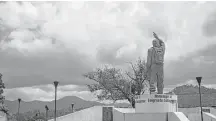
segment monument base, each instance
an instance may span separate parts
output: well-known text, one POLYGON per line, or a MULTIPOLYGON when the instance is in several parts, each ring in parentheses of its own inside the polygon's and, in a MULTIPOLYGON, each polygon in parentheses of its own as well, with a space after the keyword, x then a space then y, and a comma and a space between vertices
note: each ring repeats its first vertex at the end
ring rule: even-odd
POLYGON ((135 112, 138 113, 152 113, 169 112, 177 112, 178 110, 177 95, 160 94, 144 94, 142 95, 136 96, 135 101, 136 101, 135 108, 135 112))

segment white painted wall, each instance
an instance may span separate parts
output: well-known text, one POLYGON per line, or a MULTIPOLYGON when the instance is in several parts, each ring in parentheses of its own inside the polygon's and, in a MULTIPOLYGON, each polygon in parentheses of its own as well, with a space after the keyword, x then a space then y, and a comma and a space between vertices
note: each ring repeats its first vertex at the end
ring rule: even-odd
MULTIPOLYGON (((102 106, 96 106, 89 108, 79 111, 63 116, 57 118, 57 121, 102 121, 102 106)), ((50 119, 52 120, 48 120, 50 121, 54 121, 54 119, 50 119)))
POLYGON ((216 116, 216 109, 211 107, 210 109, 210 113, 216 116))
MULTIPOLYGON (((195 107, 197 108, 178 108, 178 112, 183 112, 188 118, 188 114, 195 113, 200 114, 200 107, 195 107)), ((210 109, 210 113, 216 116, 216 109, 211 107, 204 107, 202 108, 209 109, 210 109)))
POLYGON ((113 109, 113 121, 125 121, 125 113, 123 113, 115 109, 113 109))
MULTIPOLYGON (((168 118, 168 121, 188 121, 188 120, 185 115, 181 112, 160 113, 135 113, 135 109, 127 108, 114 108, 113 111, 113 121, 167 121, 168 118)), ((93 107, 76 112, 60 117, 57 118, 57 121, 102 121, 102 106, 97 106, 93 107)), ((204 121, 216 121, 213 115, 208 113, 204 113, 205 115, 204 121)), ((189 121, 201 121, 197 119, 200 118, 200 113, 194 113, 196 114, 192 114, 188 115, 191 117, 195 117, 196 118, 191 118, 189 119, 193 119, 189 121)), ((185 112, 194 112, 199 111, 197 107, 196 109, 188 109, 190 110, 184 109, 185 112)), ((6 121, 1 119, 0 117, 0 121, 6 121)), ((52 120, 54 119, 50 120, 48 121, 54 121, 52 120)))
POLYGON ((115 109, 113 111, 113 121, 168 121, 166 120, 167 118, 167 113, 135 113, 131 112, 127 113, 122 113, 126 111, 127 110, 115 109))
POLYGON ((1 115, 0 120, 1 121, 7 121, 6 117, 2 117, 1 115))
POLYGON ((188 116, 188 114, 195 113, 199 113, 200 112, 200 108, 199 107, 197 108, 178 108, 178 112, 183 112, 186 116, 187 118, 188 116))
POLYGON ((168 112, 176 112, 177 110, 176 108, 176 104, 166 103, 146 103, 148 104, 142 103, 144 104, 136 104, 136 112, 139 113, 160 113, 165 112, 163 113, 168 112))
POLYGON ((126 113, 125 116, 125 120, 123 121, 167 121, 167 113, 126 113))
POLYGON ((117 108, 116 107, 113 111, 113 121, 167 121, 168 118, 168 121, 189 121, 189 119, 181 112, 177 112, 161 113, 138 113, 130 112, 129 109, 127 110, 117 108), (128 112, 127 112, 125 111, 129 111, 128 112))
POLYGON ((0 111, 0 121, 7 121, 7 115, 4 113, 0 111))
MULTIPOLYGON (((216 121, 216 116, 210 113, 207 113, 203 112, 203 120, 206 121, 216 121)), ((201 114, 199 113, 192 113, 188 115, 189 120, 192 121, 201 121, 201 114)))
POLYGON ((216 121, 216 116, 210 113, 204 113, 204 120, 207 119, 205 120, 212 121, 216 121))
POLYGON ((191 121, 181 112, 169 112, 168 115, 168 121, 191 121))
POLYGON ((113 108, 116 110, 122 113, 135 113, 135 109, 133 108, 113 108))

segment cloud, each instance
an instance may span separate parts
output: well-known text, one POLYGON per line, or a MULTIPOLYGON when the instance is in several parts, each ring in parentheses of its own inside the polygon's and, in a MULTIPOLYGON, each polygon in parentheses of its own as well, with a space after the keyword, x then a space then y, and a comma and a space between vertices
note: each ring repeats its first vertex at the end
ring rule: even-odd
MULTIPOLYGON (((62 85, 71 84, 82 84, 93 83, 82 78, 82 74, 91 70, 101 64, 112 64, 125 66, 125 62, 134 61, 140 56, 145 58, 147 50, 151 45, 153 31, 159 34, 160 37, 164 39, 166 43, 165 66, 165 85, 176 84, 186 80, 190 80, 199 75, 209 77, 215 73, 213 69, 215 60, 214 56, 207 56, 205 53, 198 55, 205 50, 214 51, 214 49, 210 50, 209 46, 215 44, 214 32, 212 27, 214 22, 211 18, 215 12, 215 2, 206 2, 202 3, 198 2, 5 2, 0 4, 0 21, 1 57, 0 70, 3 74, 4 80, 8 88, 23 87, 38 85, 50 84, 57 79, 62 85), (208 72, 210 67, 211 72, 208 72)), ((211 83, 213 79, 205 79, 206 82, 211 83)))
POLYGON ((165 84, 173 85, 184 82, 187 80, 197 80, 195 79, 197 76, 201 76, 203 77, 202 82, 206 84, 214 84, 215 81, 214 81, 216 77, 214 76, 216 72, 215 71, 216 65, 215 60, 216 62, 216 56, 214 52, 216 51, 215 49, 216 45, 209 45, 209 46, 201 50, 197 51, 193 53, 188 54, 188 56, 184 57, 183 57, 178 61, 171 61, 165 65, 165 84))
POLYGON ((208 36, 209 37, 214 37, 216 34, 215 30, 216 24, 216 10, 210 14, 209 15, 205 21, 204 25, 203 26, 203 31, 204 35, 208 36))
MULTIPOLYGON (((152 2, 78 2, 75 3, 71 2, 46 2, 42 4, 33 4, 29 2, 24 2, 21 4, 14 2, 8 2, 1 5, 1 10, 2 12, 1 17, 6 25, 12 28, 25 29, 20 31, 19 35, 11 35, 13 41, 7 44, 13 44, 15 40, 17 42, 22 42, 22 44, 15 43, 15 45, 21 45, 12 47, 31 50, 38 46, 42 48, 46 48, 52 43, 41 36, 54 38, 64 44, 66 48, 72 48, 79 49, 80 52, 90 54, 96 57, 97 48, 112 48, 113 45, 122 44, 110 53, 115 53, 114 60, 116 57, 116 52, 131 45, 139 45, 136 49, 138 51, 145 53, 147 49, 151 44, 152 35, 149 34, 155 31, 164 38, 167 38, 167 59, 174 57, 179 57, 179 55, 184 55, 188 52, 194 51, 203 47, 203 46, 197 47, 192 43, 199 41, 201 45, 206 45, 205 41, 200 40, 205 38, 200 32, 202 25, 208 14, 205 13, 210 13, 214 10, 211 3, 204 3, 202 4, 194 2, 188 2, 189 4, 182 2, 175 3, 171 2, 166 2, 155 4, 152 2), (40 38, 35 36, 35 38, 29 38, 30 34, 23 34, 30 29, 35 29, 41 33, 40 38), (33 41, 41 41, 48 44, 42 46, 33 41), (32 40, 32 46, 25 42, 25 39, 32 40), (164 9, 158 15, 157 12, 161 9, 164 9), (179 51, 180 48, 184 48, 186 51, 179 51), (25 44, 29 48, 22 48, 25 44), (190 35, 193 33, 193 41, 190 35), (17 40, 21 35, 23 35, 21 39, 17 40), (140 45, 141 41, 143 41, 142 46, 140 45), (167 19, 167 14, 170 19, 167 19), (171 52, 177 53, 175 55, 171 52)), ((104 51, 104 49, 100 49, 99 52, 104 51)), ((127 51, 121 53, 125 55, 127 51)), ((108 54, 106 58, 110 58, 108 54)))
POLYGON ((194 86, 198 85, 197 81, 195 80, 189 80, 183 83, 178 84, 178 86, 187 85, 194 85, 194 86))
MULTIPOLYGON (((6 100, 12 100, 10 101, 16 100, 19 98, 20 98, 24 101, 31 101, 35 100, 46 101, 50 101, 54 100, 54 86, 50 84, 46 85, 41 85, 29 87, 25 87, 6 89, 4 90, 4 94, 6 98, 6 100)), ((113 103, 113 101, 109 100, 105 100, 101 101, 97 99, 96 95, 97 91, 96 93, 92 93, 89 91, 88 90, 86 86, 74 85, 59 85, 58 88, 57 95, 57 99, 64 98, 62 97, 69 96, 76 96, 85 100, 92 101, 97 101, 103 103, 113 103)), ((120 100, 115 103, 128 103, 128 101, 126 100, 120 100)), ((167 92, 171 90, 173 88, 168 88, 170 87, 166 88, 165 87, 164 91, 167 92)))
MULTIPOLYGON (((40 86, 26 87, 17 88, 5 89, 5 90, 4 94, 7 100, 15 100, 19 98, 20 98, 24 101, 31 101, 35 100, 46 101, 50 101, 54 100, 54 86, 52 85, 38 85, 40 86)), ((58 87, 57 96, 58 94, 57 99, 58 99, 62 98, 66 96, 76 96, 85 100, 91 100, 89 101, 96 100, 97 100, 94 94, 88 91, 86 87, 75 85, 63 85, 65 86, 60 86, 58 87), (67 88, 66 90, 64 89, 67 88), (85 90, 82 90, 83 89, 85 90)))
MULTIPOLYGON (((4 94, 6 98, 6 100, 12 100, 10 101, 16 100, 19 98, 20 98, 24 101, 31 101, 35 100, 46 101, 53 101, 54 99, 54 86, 50 84, 46 85, 41 85, 30 87, 25 87, 6 89, 4 90, 4 94)), ((89 91, 88 90, 86 86, 74 85, 62 85, 58 86, 57 97, 57 99, 64 98, 62 97, 69 96, 76 96, 82 99, 89 101, 97 101, 103 103, 113 103, 113 101, 109 100, 103 100, 101 101, 97 99, 96 94, 97 93, 92 93, 89 91)), ((196 80, 188 80, 190 81, 185 81, 185 82, 174 85, 165 85, 164 91, 165 93, 170 91, 176 87, 179 86, 187 84, 197 85, 197 84, 196 80)), ((209 88, 215 88, 216 90, 216 84, 206 84, 202 82, 202 85, 209 88)), ((126 100, 119 100, 115 102, 118 103, 130 103, 126 100)))
POLYGON ((89 71, 94 67, 95 63, 95 62, 91 61, 91 59, 87 58, 84 56, 75 52, 74 53, 64 52, 55 53, 47 52, 46 56, 45 52, 39 55, 31 56, 25 56, 21 54, 16 54, 15 52, 7 53, 6 51, 2 51, 1 54, 2 59, 2 63, 0 63, 1 68, 0 70, 3 75, 3 80, 5 83, 7 88, 20 87, 47 84, 52 84, 54 80, 55 81, 59 81, 60 85, 71 84, 86 84, 91 83, 91 81, 87 81, 83 78, 82 74, 83 74, 89 71))

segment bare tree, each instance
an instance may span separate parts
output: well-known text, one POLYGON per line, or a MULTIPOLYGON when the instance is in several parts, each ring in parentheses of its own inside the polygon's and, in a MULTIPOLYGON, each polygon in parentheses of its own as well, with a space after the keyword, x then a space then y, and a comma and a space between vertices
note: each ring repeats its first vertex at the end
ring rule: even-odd
POLYGON ((132 69, 132 72, 126 72, 126 73, 130 80, 132 84, 131 83, 131 88, 132 94, 136 95, 140 95, 144 93, 146 91, 147 91, 149 85, 148 85, 149 83, 148 82, 147 73, 146 62, 140 58, 139 58, 137 62, 134 64, 130 62, 130 65, 132 69))
POLYGON ((87 85, 89 89, 91 92, 100 91, 100 92, 97 96, 99 100, 112 100, 114 101, 126 99, 127 100, 131 103, 132 107, 135 108, 135 103, 134 96, 142 94, 144 92, 147 85, 145 80, 147 79, 146 72, 146 65, 145 61, 140 59, 135 63, 137 64, 130 63, 132 70, 131 72, 125 71, 124 72, 120 69, 114 68, 116 67, 110 67, 106 66, 103 68, 98 68, 94 71, 84 74, 84 77, 95 81, 96 82, 95 84, 87 85))

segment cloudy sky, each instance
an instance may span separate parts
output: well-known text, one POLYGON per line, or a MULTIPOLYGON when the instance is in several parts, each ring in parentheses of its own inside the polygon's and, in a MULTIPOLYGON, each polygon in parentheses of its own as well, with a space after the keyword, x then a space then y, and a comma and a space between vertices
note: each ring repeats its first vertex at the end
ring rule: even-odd
POLYGON ((152 38, 152 31, 156 32, 166 43, 165 66, 165 85, 167 90, 180 84, 189 83, 197 83, 194 80, 196 76, 203 76, 203 83, 211 87, 215 87, 216 71, 215 55, 216 47, 216 2, 31 2, 1 2, 0 5, 0 66, 0 71, 3 75, 3 80, 7 88, 5 91, 6 99, 14 100, 20 97, 24 100, 28 101, 35 100, 53 100, 54 94, 52 82, 56 80, 60 82, 58 97, 60 98, 69 95, 75 95, 83 98, 87 100, 95 100, 94 96, 86 89, 85 84, 90 84, 92 81, 84 79, 82 75, 103 64, 111 64, 123 68, 128 66, 127 62, 135 62, 139 57, 146 58, 147 49, 151 46, 152 38))

